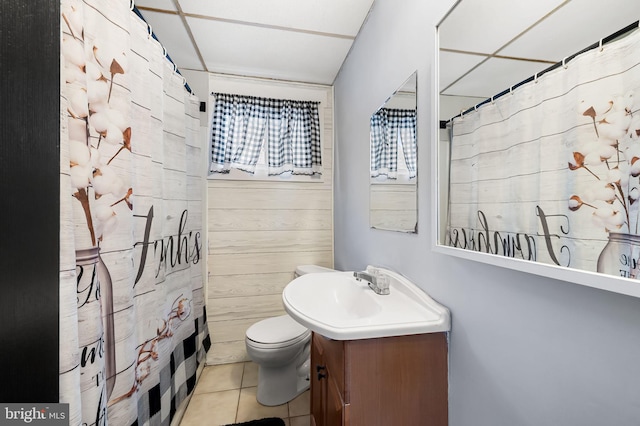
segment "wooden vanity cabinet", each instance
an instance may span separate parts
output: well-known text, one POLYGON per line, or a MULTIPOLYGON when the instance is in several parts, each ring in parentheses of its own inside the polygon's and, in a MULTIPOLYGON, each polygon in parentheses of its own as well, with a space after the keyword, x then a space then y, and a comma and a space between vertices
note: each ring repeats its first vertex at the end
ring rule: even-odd
POLYGON ((447 395, 448 391, 447 345, 445 333, 436 333, 345 341, 328 339, 314 332, 312 340, 311 363, 311 424, 317 426, 388 426, 393 425, 446 426, 448 421, 447 395))

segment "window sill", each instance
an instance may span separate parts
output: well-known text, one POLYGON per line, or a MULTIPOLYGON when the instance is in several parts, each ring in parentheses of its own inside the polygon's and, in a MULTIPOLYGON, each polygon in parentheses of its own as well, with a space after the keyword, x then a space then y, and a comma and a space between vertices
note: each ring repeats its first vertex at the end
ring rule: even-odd
POLYGON ((370 177, 370 185, 416 185, 418 179, 416 178, 409 179, 408 177, 400 177, 400 176, 396 179, 382 179, 379 177, 370 177))
POLYGON ((295 175, 286 173, 281 175, 269 176, 265 170, 256 170, 255 174, 250 174, 250 173, 235 169, 231 169, 229 173, 210 173, 207 177, 208 180, 224 180, 247 181, 259 181, 282 182, 303 182, 324 183, 324 175, 319 174, 309 175, 295 175))

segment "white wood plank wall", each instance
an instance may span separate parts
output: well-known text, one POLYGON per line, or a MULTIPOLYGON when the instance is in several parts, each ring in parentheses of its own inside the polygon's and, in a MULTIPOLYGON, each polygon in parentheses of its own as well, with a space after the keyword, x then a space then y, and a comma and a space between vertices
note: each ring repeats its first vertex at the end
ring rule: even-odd
POLYGON ((321 92, 324 123, 321 135, 323 139, 323 182, 312 182, 209 179, 207 192, 208 206, 207 222, 208 230, 208 275, 207 302, 208 324, 213 344, 207 356, 207 365, 230 363, 248 360, 245 348, 245 332, 248 327, 261 319, 284 314, 281 297, 282 290, 293 277, 295 266, 303 264, 315 264, 333 268, 333 205, 332 196, 333 166, 333 95, 331 87, 309 86, 298 84, 285 85, 281 83, 213 77, 209 81, 213 91, 222 91, 259 96, 288 98, 288 94, 309 91, 321 92))
POLYGON ((416 229, 417 219, 417 200, 416 185, 390 184, 372 184, 370 187, 370 226, 380 229, 395 230, 407 232, 411 232, 416 229))

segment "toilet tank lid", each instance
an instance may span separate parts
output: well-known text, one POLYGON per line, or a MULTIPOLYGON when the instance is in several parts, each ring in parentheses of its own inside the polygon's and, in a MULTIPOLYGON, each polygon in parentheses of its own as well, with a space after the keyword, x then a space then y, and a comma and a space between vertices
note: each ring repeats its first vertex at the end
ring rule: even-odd
POLYGON ((308 332, 308 329, 294 320, 290 315, 283 315, 262 320, 254 324, 247 329, 246 336, 251 340, 259 343, 272 344, 286 342, 295 339, 308 332))
POLYGON ((296 267, 296 271, 295 271, 298 276, 310 273, 321 272, 336 272, 336 270, 324 267, 317 265, 300 265, 296 267))

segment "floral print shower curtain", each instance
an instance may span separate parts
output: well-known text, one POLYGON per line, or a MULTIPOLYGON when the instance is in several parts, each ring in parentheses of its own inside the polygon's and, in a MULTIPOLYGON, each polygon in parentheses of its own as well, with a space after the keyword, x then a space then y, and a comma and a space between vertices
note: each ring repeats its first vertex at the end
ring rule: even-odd
POLYGON ((635 24, 633 30, 614 41, 584 52, 523 84, 453 120, 450 167, 449 210, 446 243, 459 248, 630 278, 639 278, 640 244, 640 105, 640 32, 635 24))
POLYGON ((131 10, 130 1, 63 0, 61 6, 61 100, 60 353, 60 402, 70 403, 70 425, 102 425, 169 424, 179 405, 195 387, 196 371, 210 345, 203 296, 202 188, 205 169, 200 149, 198 99, 184 89, 184 80, 166 58, 161 45, 150 36, 148 26, 131 10))

